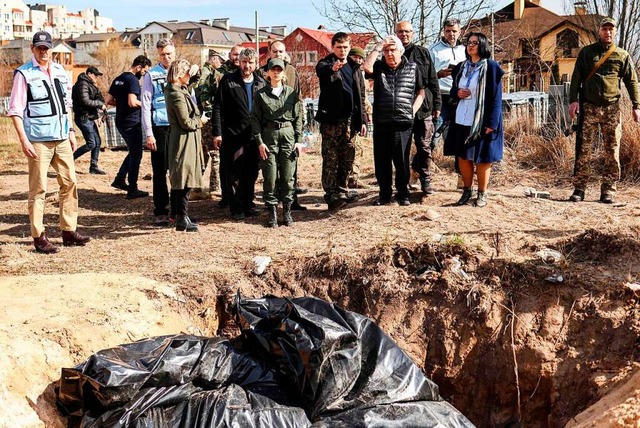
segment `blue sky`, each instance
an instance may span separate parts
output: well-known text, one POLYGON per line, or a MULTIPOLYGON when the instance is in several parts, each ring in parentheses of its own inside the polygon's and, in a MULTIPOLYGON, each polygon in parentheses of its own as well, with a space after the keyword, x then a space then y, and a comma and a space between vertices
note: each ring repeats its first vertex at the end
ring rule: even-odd
MULTIPOLYGON (((254 27, 254 12, 258 9, 260 26, 288 25, 290 31, 300 26, 311 28, 316 28, 321 24, 331 28, 336 26, 327 25, 326 19, 319 14, 310 0, 155 0, 151 2, 135 2, 119 0, 94 0, 88 4, 85 0, 61 0, 58 4, 65 4, 70 12, 83 9, 89 4, 100 12, 102 16, 113 18, 116 29, 122 30, 126 27, 141 27, 150 21, 164 21, 177 19, 182 21, 230 17, 232 25, 254 27)), ((563 5, 565 0, 542 0, 543 6, 559 14, 563 13, 563 5)), ((501 0, 498 8, 513 0, 501 0)), ((317 4, 323 4, 322 0, 312 0, 317 4)))

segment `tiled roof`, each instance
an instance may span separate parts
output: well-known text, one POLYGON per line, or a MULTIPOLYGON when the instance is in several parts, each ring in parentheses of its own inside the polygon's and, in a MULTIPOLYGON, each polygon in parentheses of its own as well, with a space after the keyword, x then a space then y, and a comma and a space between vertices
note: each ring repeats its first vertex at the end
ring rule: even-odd
MULTIPOLYGON (((299 27, 298 29, 302 32, 306 34, 313 39, 324 46, 328 51, 331 51, 331 40, 335 33, 334 32, 330 32, 299 27)), ((353 33, 349 34, 353 46, 365 47, 374 39, 375 35, 374 33, 353 33)))
MULTIPOLYGON (((563 24, 568 24, 593 32, 594 15, 577 16, 577 15, 560 16, 551 11, 533 3, 526 1, 522 19, 514 20, 514 2, 494 13, 493 43, 495 47, 497 61, 512 60, 518 49, 520 40, 524 39, 535 40, 563 24)), ((466 32, 479 31, 489 36, 491 35, 491 16, 489 15, 481 19, 471 21, 466 28, 466 32)), ((597 18, 595 22, 599 22, 597 18)))

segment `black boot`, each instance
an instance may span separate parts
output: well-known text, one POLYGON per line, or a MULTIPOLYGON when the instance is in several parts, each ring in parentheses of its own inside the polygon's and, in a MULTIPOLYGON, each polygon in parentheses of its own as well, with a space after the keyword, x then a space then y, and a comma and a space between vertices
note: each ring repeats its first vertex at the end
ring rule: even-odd
POLYGON ((292 206, 292 202, 285 202, 287 201, 283 202, 283 224, 286 226, 291 226, 293 223, 293 219, 291 215, 292 206))
POLYGON ((269 216, 266 226, 270 228, 274 228, 278 227, 277 218, 277 206, 275 205, 268 205, 267 208, 269 216))
POLYGON ((175 226, 176 230, 176 231, 197 232, 198 228, 196 224, 191 222, 187 216, 181 215, 176 218, 175 226))

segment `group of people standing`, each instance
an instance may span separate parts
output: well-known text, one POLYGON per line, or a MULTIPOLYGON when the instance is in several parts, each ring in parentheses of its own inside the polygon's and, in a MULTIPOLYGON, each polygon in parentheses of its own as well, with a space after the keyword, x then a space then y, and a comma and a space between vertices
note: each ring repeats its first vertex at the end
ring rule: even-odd
MULTIPOLYGON (((292 210, 305 210, 297 201, 297 163, 302 140, 303 114, 299 76, 288 60, 284 43, 277 41, 270 44, 268 64, 259 69, 257 51, 234 45, 227 61, 213 54, 201 71, 184 59, 176 59, 175 47, 170 39, 161 39, 156 45, 159 62, 154 66, 147 56, 136 56, 129 69, 114 80, 104 100, 95 84, 102 72, 90 66, 73 88, 63 67, 51 61, 52 37, 46 32, 37 32, 32 43, 33 59, 16 70, 9 111, 25 155, 29 160, 29 213, 35 249, 46 254, 60 251, 45 235, 43 219, 47 169, 53 165, 60 185, 60 225, 64 245, 85 245, 91 238, 76 232, 78 203, 74 159, 91 152, 90 174, 106 174, 98 165, 100 142, 96 121, 108 105, 116 105, 116 125, 129 150, 111 186, 126 191, 128 200, 149 196, 136 185, 144 146, 152 152, 154 223, 160 227, 174 221, 176 230, 192 232, 199 229, 187 214, 190 189, 203 189, 203 176, 207 163, 211 163, 210 188, 221 187, 220 207, 228 207, 234 221, 257 215, 254 188, 261 167, 264 180, 262 197, 268 212, 267 227, 278 227, 278 205, 282 202, 282 224, 289 227, 293 222, 292 210), (78 149, 69 117, 72 104, 77 124, 87 144, 78 149)), ((462 45, 459 20, 445 20, 441 39, 428 49, 414 44, 411 22, 398 22, 395 33, 382 39, 368 55, 360 48, 352 47, 349 35, 338 31, 331 39, 332 53, 318 62, 316 69, 320 90, 317 115, 322 139, 322 185, 328 210, 339 210, 358 196, 347 188, 353 177, 357 135, 365 136, 370 119, 365 81, 373 80, 373 147, 375 174, 380 190, 374 205, 390 205, 395 187, 395 199, 399 205, 409 205, 409 181, 411 168, 419 174, 422 193, 432 195, 432 153, 440 137, 444 136, 444 154, 453 156, 461 179, 462 194, 456 205, 466 205, 473 197, 472 187, 475 173, 478 187, 474 206, 487 206, 487 190, 492 164, 503 159, 502 68, 492 59, 486 35, 476 32, 467 33, 462 45), (411 138, 417 150, 410 164, 411 138)), ((620 174, 619 153, 620 133, 619 84, 624 81, 632 100, 634 120, 640 120, 640 103, 636 74, 628 53, 614 45, 616 21, 606 17, 600 24, 598 42, 581 49, 572 80, 570 115, 580 114, 583 142, 576 150, 575 190, 570 200, 583 201, 592 163, 591 143, 600 128, 605 142, 605 170, 600 201, 613 203, 620 174)))

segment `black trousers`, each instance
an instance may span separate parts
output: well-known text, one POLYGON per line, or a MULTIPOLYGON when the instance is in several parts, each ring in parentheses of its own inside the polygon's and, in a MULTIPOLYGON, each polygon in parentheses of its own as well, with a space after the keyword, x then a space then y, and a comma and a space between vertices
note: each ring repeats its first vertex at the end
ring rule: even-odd
POLYGON ((171 211, 176 217, 181 216, 188 216, 188 195, 191 188, 185 188, 183 189, 171 189, 170 197, 171 201, 171 211))
POLYGON ((166 154, 167 141, 169 130, 168 126, 157 127, 153 126, 153 134, 156 140, 156 144, 157 150, 151 152, 151 160, 153 175, 153 191, 154 215, 156 216, 169 214, 168 206, 170 202, 167 181, 167 163, 166 154))
POLYGON ((395 167, 395 179, 396 197, 399 199, 407 198, 409 194, 408 187, 410 172, 410 140, 412 129, 412 125, 383 126, 385 125, 374 124, 373 137, 374 160, 375 174, 380 188, 379 193, 379 199, 390 200, 392 193, 392 167, 395 167))
POLYGON ((223 138, 223 150, 221 150, 221 166, 225 164, 225 174, 223 184, 226 188, 226 196, 228 197, 230 210, 231 214, 238 214, 246 212, 252 206, 255 195, 255 186, 259 173, 259 157, 258 150, 255 140, 250 140, 243 143, 223 138))

